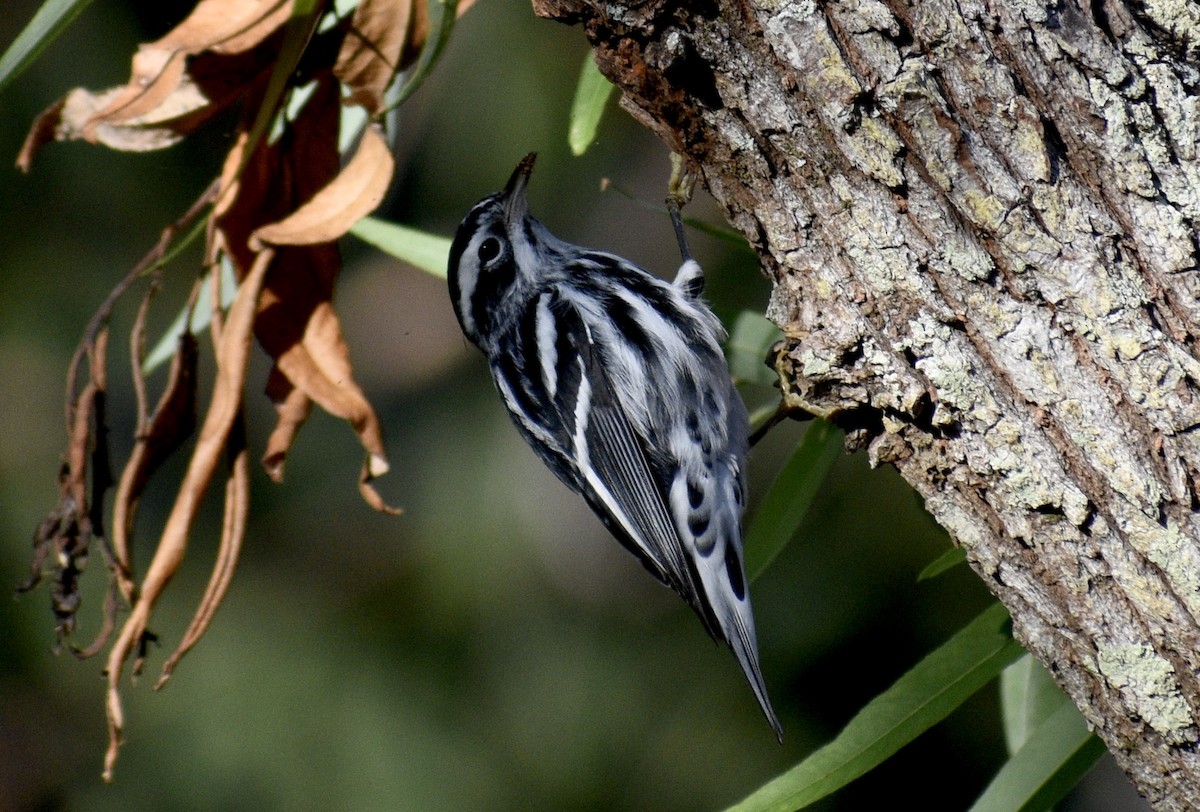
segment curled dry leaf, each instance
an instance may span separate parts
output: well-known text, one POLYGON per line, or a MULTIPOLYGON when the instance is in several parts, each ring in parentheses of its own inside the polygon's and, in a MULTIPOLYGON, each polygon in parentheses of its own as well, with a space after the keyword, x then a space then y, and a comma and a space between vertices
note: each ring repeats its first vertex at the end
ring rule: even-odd
POLYGON ((274 402, 277 414, 277 423, 268 439, 262 463, 269 477, 275 482, 282 482, 286 456, 301 426, 307 421, 312 409, 312 401, 303 390, 294 388, 288 379, 277 368, 272 370, 266 393, 274 402))
POLYGON ((194 53, 209 50, 219 53, 238 53, 256 46, 283 25, 291 15, 293 8, 292 0, 265 0, 249 3, 244 0, 202 0, 187 18, 161 39, 151 45, 162 50, 194 53))
MULTIPOLYGON (((104 525, 97 520, 104 492, 112 478, 108 470, 107 445, 103 438, 107 431, 104 421, 108 330, 100 329, 86 352, 89 368, 89 381, 81 392, 68 403, 67 415, 69 442, 66 459, 59 472, 59 504, 36 528, 30 580, 18 587, 18 591, 28 591, 41 582, 48 568, 55 579, 51 590, 51 604, 56 620, 56 638, 59 645, 74 631, 80 602, 79 579, 87 563, 95 533, 104 525), (89 495, 88 478, 89 460, 92 464, 93 486, 89 495)), ((73 363, 68 376, 72 390, 76 375, 78 360, 73 363)))
MULTIPOLYGON (((385 92, 397 73, 412 66, 420 54, 429 32, 428 6, 426 0, 361 0, 350 20, 334 66, 335 75, 348 90, 350 102, 360 105, 374 115, 383 109, 385 92)), ((459 0, 455 13, 461 16, 472 4, 472 0, 459 0)))
POLYGON ((144 644, 151 612, 167 583, 177 570, 186 550, 189 532, 197 510, 241 410, 242 393, 252 341, 254 314, 273 252, 268 250, 263 252, 240 286, 223 327, 217 359, 217 375, 211 400, 195 448, 161 537, 128 617, 110 651, 106 669, 108 688, 107 703, 110 743, 105 759, 104 778, 110 780, 121 740, 124 720, 119 688, 125 661, 144 644))
MULTIPOLYGON (((201 0, 190 15, 163 38, 138 48, 127 84, 104 91, 72 90, 35 120, 17 161, 26 171, 40 148, 53 140, 84 140, 126 151, 159 149, 173 144, 221 111, 238 105, 241 117, 219 178, 114 289, 94 316, 68 373, 68 452, 61 472, 59 505, 37 529, 31 587, 48 572, 55 574, 52 596, 60 642, 72 632, 79 603, 78 578, 93 540, 102 539, 104 494, 110 486, 105 421, 107 323, 119 298, 148 273, 166 278, 158 267, 183 226, 207 210, 205 267, 229 263, 240 283, 227 315, 214 294, 210 320, 217 376, 197 434, 198 341, 185 330, 153 413, 140 368, 132 377, 139 417, 132 452, 122 472, 114 504, 112 548, 102 544, 110 576, 100 636, 80 654, 96 653, 116 632, 106 662, 109 739, 104 776, 110 779, 125 727, 119 686, 128 660, 137 674, 154 633, 148 628, 153 608, 183 560, 192 526, 209 485, 224 471, 224 520, 217 560, 192 622, 161 671, 160 686, 204 633, 228 589, 245 533, 249 504, 249 457, 244 425, 247 362, 254 337, 274 360, 267 389, 278 415, 263 461, 271 478, 281 479, 286 456, 314 403, 351 424, 367 454, 358 485, 363 498, 375 509, 392 513, 370 482, 389 469, 378 418, 356 381, 332 297, 341 259, 335 241, 382 200, 394 171, 393 159, 380 127, 368 126, 344 168, 338 146, 342 104, 358 104, 374 115, 383 109, 385 92, 397 72, 416 62, 430 33, 426 0, 361 0, 350 20, 335 20, 332 4, 319 3, 303 18, 312 24, 305 41, 291 23, 293 0, 201 0), (152 477, 196 435, 177 495, 140 584, 136 582, 132 553, 138 503, 152 477), (294 104, 301 83, 314 85, 305 102, 294 104), (79 389, 76 375, 87 358, 88 381, 79 389), (268 140, 261 125, 273 119, 277 125, 268 140), (130 612, 116 631, 123 604, 130 612)), ((147 293, 130 335, 134 359, 140 359, 150 299, 147 293)))
POLYGON ((424 9, 424 0, 362 0, 352 16, 334 67, 335 76, 349 89, 351 102, 361 105, 372 115, 382 110, 384 94, 396 73, 407 66, 400 61, 410 37, 415 6, 424 9))
POLYGON ((255 78, 271 68, 278 49, 279 29, 288 20, 292 2, 247 3, 242 0, 204 0, 182 24, 157 42, 142 45, 132 60, 131 79, 126 85, 97 92, 76 88, 46 110, 36 119, 17 158, 18 169, 28 171, 37 152, 50 141, 84 140, 124 151, 146 151, 167 148, 242 97, 255 78))
POLYGON ((174 453, 195 430, 196 420, 198 347, 194 336, 186 331, 179 337, 177 350, 172 362, 167 385, 147 425, 139 430, 130 458, 122 473, 114 501, 112 529, 114 554, 121 591, 127 601, 134 600, 134 586, 130 576, 132 569, 130 546, 138 502, 146 485, 159 466, 174 453))
POLYGON ((91 124, 124 122, 144 116, 157 109, 173 95, 184 78, 188 57, 208 51, 217 54, 237 54, 256 46, 286 22, 291 12, 291 0, 283 2, 246 3, 242 0, 203 0, 182 23, 158 41, 142 45, 133 58, 130 82, 105 107, 97 112, 91 124))
POLYGON ((381 128, 372 124, 364 131, 358 147, 352 158, 336 177, 284 219, 258 228, 253 232, 250 242, 253 247, 264 243, 276 245, 311 245, 329 242, 345 235, 352 225, 379 205, 390 183, 394 168, 394 160, 381 128))
POLYGON ((242 546, 249 509, 249 466, 244 423, 239 411, 237 424, 230 433, 226 455, 232 457, 225 492, 225 506, 220 544, 208 585, 193 618, 176 649, 164 663, 155 690, 162 688, 169 679, 179 661, 202 637, 224 597, 231 581, 242 546))
POLYGON ((261 300, 255 330, 260 344, 276 361, 275 371, 286 379, 287 386, 275 382, 269 393, 277 403, 284 402, 263 463, 274 478, 281 478, 287 450, 307 415, 299 398, 290 395, 293 387, 332 414, 350 422, 368 455, 360 481, 360 494, 375 509, 394 513, 368 484, 389 469, 378 417, 355 381, 349 355, 332 302, 334 281, 340 268, 340 255, 334 240, 379 203, 389 183, 395 165, 382 133, 375 125, 366 130, 352 159, 339 172, 336 148, 336 104, 321 104, 322 96, 334 100, 339 92, 331 74, 319 79, 312 98, 290 130, 275 144, 258 147, 238 175, 233 175, 236 186, 221 202, 216 223, 236 267, 251 262, 265 242, 279 245, 261 300), (291 212, 280 219, 268 220, 281 208, 291 212))

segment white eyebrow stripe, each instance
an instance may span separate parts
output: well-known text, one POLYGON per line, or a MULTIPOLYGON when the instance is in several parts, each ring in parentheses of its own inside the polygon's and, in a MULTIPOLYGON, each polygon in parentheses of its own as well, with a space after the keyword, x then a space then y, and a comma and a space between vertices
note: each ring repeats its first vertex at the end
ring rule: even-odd
MULTIPOLYGON (((472 310, 472 300, 479 278, 480 269, 478 263, 468 264, 464 270, 461 258, 458 276, 459 292, 458 307, 465 333, 474 335, 477 331, 477 327, 472 310)), ((470 242, 464 254, 464 258, 471 251, 476 256, 478 252, 478 236, 470 242)))

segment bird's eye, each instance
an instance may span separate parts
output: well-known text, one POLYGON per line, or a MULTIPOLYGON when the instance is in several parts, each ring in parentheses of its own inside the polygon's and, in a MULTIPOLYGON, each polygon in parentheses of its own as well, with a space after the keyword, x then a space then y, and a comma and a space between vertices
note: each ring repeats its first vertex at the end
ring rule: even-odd
POLYGON ((482 242, 478 251, 478 258, 481 264, 485 264, 496 258, 500 254, 501 248, 499 240, 490 236, 482 242))

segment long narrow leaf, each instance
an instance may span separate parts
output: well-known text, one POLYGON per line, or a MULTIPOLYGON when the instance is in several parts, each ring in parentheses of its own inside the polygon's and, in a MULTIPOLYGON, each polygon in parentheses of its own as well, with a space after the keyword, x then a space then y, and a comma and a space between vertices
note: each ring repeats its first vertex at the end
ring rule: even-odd
POLYGON ((267 83, 266 89, 247 139, 247 144, 242 156, 242 169, 253 155, 261 138, 270 133, 273 123, 279 126, 279 104, 320 19, 319 8, 317 0, 294 0, 291 14, 284 27, 284 33, 280 48, 267 83))
POLYGON ((444 237, 370 217, 364 217, 349 232, 385 252, 435 276, 445 278, 447 271, 447 262, 452 240, 444 237))
POLYGON ((925 567, 917 576, 917 582, 931 579, 956 566, 966 562, 966 552, 960 548, 955 547, 940 556, 925 567))
POLYGON ((457 18, 457 9, 459 0, 428 0, 428 13, 429 29, 426 39, 416 63, 407 72, 397 90, 388 93, 389 110, 394 109, 404 102, 420 86, 439 58, 449 38, 457 18))
POLYGON ((765 362, 770 347, 783 335, 778 327, 760 313, 746 310, 738 314, 724 348, 730 370, 736 381, 743 382, 770 385, 778 381, 778 376, 765 362))
POLYGON ((568 143, 572 153, 576 156, 583 155, 595 139, 598 126, 609 98, 615 87, 600 73, 590 50, 584 60, 570 114, 568 136, 568 143))
POLYGON ((1011 637, 1009 615, 997 602, 865 706, 833 741, 816 751, 798 765, 760 788, 730 812, 792 812, 832 793, 867 772, 951 713, 955 708, 998 675, 1005 666, 1019 657, 1023 650, 1011 637))
POLYGON ((12 81, 89 5, 92 0, 46 0, 38 10, 30 22, 0 58, 0 91, 12 81))
POLYGON ((1000 770, 984 792, 971 808, 970 812, 1043 812, 1063 798, 1095 764, 1105 751, 1104 743, 1088 730, 1086 722, 1075 706, 1068 701, 1038 727, 1021 748, 1000 770))
POLYGON ((1000 691, 1003 725, 1008 752, 1011 756, 1019 751, 1033 732, 1047 719, 1059 711, 1064 704, 1070 704, 1070 700, 1052 679, 1048 671, 1029 653, 1004 670, 1000 679, 1000 691))
POLYGON ((817 492, 843 448, 843 433, 832 424, 816 418, 810 424, 796 450, 784 466, 765 495, 745 535, 745 552, 747 573, 752 580, 758 577, 794 537, 817 492))

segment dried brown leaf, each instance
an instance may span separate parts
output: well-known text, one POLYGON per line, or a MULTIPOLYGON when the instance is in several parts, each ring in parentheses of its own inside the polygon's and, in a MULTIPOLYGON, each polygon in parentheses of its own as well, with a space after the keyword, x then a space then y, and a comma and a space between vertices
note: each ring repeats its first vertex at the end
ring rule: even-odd
POLYGON ((267 270, 273 258, 273 252, 268 250, 262 253, 243 281, 231 306, 221 336, 221 346, 217 356, 217 375, 208 411, 178 494, 130 614, 109 653, 106 670, 108 687, 106 703, 109 731, 109 745, 105 759, 104 779, 110 780, 122 738, 123 714, 120 697, 120 681, 125 661, 144 645, 149 620, 154 604, 179 566, 186 550, 189 533, 202 497, 209 484, 241 408, 242 393, 251 346, 254 318, 267 270))
POLYGON ((118 565, 118 578, 122 593, 129 602, 134 601, 135 585, 131 579, 132 567, 130 547, 137 507, 141 495, 150 478, 163 462, 172 455, 195 430, 196 420, 198 346, 195 337, 188 331, 180 335, 166 386, 153 414, 139 432, 128 461, 122 473, 114 501, 112 525, 114 556, 118 565))
POLYGON ((23 173, 29 173, 33 158, 42 147, 55 140, 66 102, 66 96, 46 108, 35 120, 23 143, 14 165, 23 173))
MULTIPOLYGON (((409 68, 420 56, 429 32, 428 7, 425 0, 361 0, 348 26, 333 70, 350 92, 349 102, 363 106, 372 115, 384 108, 384 95, 396 74, 409 68)), ((456 12, 459 17, 473 5, 472 0, 460 0, 456 12)))
POLYGON ((240 278, 254 262, 258 252, 251 244, 251 235, 260 227, 283 219, 309 200, 336 177, 341 167, 337 144, 340 109, 340 90, 330 73, 317 77, 317 86, 294 122, 273 142, 258 142, 249 156, 245 155, 248 142, 249 120, 226 160, 221 177, 221 191, 212 219, 221 247, 231 259, 240 278))
POLYGON ((207 50, 223 53, 238 53, 253 48, 281 27, 291 17, 292 0, 273 0, 269 2, 247 2, 243 0, 202 0, 188 17, 170 32, 152 45, 162 50, 195 53, 207 50))
POLYGON ((384 469, 379 471, 373 469, 373 465, 377 460, 369 455, 365 461, 359 477, 359 491, 362 498, 370 507, 378 512, 390 515, 402 515, 402 509, 388 504, 372 484, 373 479, 387 472, 386 463, 384 469))
MULTIPOLYGON (((331 280, 340 260, 335 245, 324 244, 302 248, 284 248, 279 251, 279 266, 269 275, 260 304, 261 308, 256 327, 259 342, 275 360, 277 368, 291 384, 328 412, 350 422, 367 453, 367 481, 387 472, 388 466, 380 423, 366 396, 354 381, 352 367, 337 315, 331 304, 331 280)), ((277 442, 294 439, 299 422, 284 426, 282 413, 277 442)), ((271 447, 268 464, 281 465, 280 455, 287 447, 271 447)), ((368 500, 374 507, 382 502, 368 500)))
POLYGON ((87 562, 94 530, 99 524, 94 521, 94 509, 102 507, 104 490, 109 482, 104 420, 104 402, 106 383, 106 354, 108 331, 99 327, 86 347, 81 347, 73 357, 68 376, 67 428, 69 441, 66 456, 59 475, 60 495, 58 505, 39 525, 34 536, 34 549, 30 579, 17 589, 24 592, 32 589, 48 574, 43 570, 48 565, 54 581, 51 591, 51 605, 56 618, 56 637, 59 645, 75 630, 75 616, 80 604, 79 578, 87 562), (75 393, 78 368, 85 356, 89 366, 89 381, 81 392, 75 393), (89 495, 88 472, 89 460, 93 468, 93 486, 89 495), (91 497, 100 498, 99 506, 91 504, 91 497))
POLYGON ((166 51, 143 44, 133 58, 130 82, 110 96, 105 94, 108 100, 104 106, 94 112, 91 119, 83 125, 83 138, 93 141, 92 132, 102 123, 122 123, 141 118, 153 112, 175 92, 185 75, 187 53, 179 51, 166 51))
MULTIPOLYGON (((383 199, 395 166, 380 127, 370 126, 344 168, 337 147, 343 78, 356 102, 378 112, 389 81, 419 55, 429 28, 425 0, 361 0, 351 24, 313 34, 298 76, 317 82, 315 90, 274 141, 251 137, 263 106, 275 113, 276 93, 264 102, 293 6, 292 0, 201 0, 189 17, 160 40, 142 45, 133 57, 129 83, 100 93, 75 89, 36 119, 17 162, 25 170, 40 147, 51 140, 84 139, 126 151, 166 147, 230 104, 240 102, 244 111, 236 142, 210 195, 207 263, 228 257, 241 283, 227 315, 214 300, 211 327, 217 371, 210 401, 171 511, 140 585, 134 583, 130 556, 139 497, 164 460, 179 449, 196 428, 198 346, 190 334, 183 335, 159 401, 149 415, 145 380, 134 370, 139 428, 114 501, 110 580, 101 635, 83 654, 96 652, 112 633, 123 598, 131 607, 108 653, 106 704, 110 737, 104 776, 110 780, 122 737, 121 677, 128 660, 137 674, 153 635, 148 626, 156 602, 182 562, 199 505, 225 459, 225 515, 221 543, 206 591, 185 634, 163 666, 159 687, 203 635, 227 591, 245 534, 249 500, 249 462, 242 418, 247 361, 254 336, 275 360, 269 389, 278 417, 263 460, 272 478, 281 477, 286 454, 315 403, 351 424, 367 453, 359 484, 363 498, 376 509, 391 512, 371 483, 388 468, 379 420, 356 381, 331 295, 341 261, 335 241, 383 199)), ((67 627, 79 602, 75 582, 89 538, 100 532, 105 490, 111 485, 104 426, 106 322, 117 299, 147 268, 141 264, 113 292, 94 318, 70 374, 69 446, 59 507, 38 529, 35 580, 43 562, 60 561, 56 608, 67 627), (89 362, 89 379, 75 395, 83 354, 89 362)), ((135 367, 140 357, 149 298, 140 307, 131 336, 135 367)), ((155 253, 160 258, 169 240, 166 233, 155 253)))
POLYGON ((219 110, 210 107, 210 101, 193 82, 187 80, 179 84, 156 106, 137 116, 101 116, 91 110, 94 105, 104 103, 111 91, 91 99, 86 90, 76 90, 68 94, 59 131, 55 134, 58 141, 81 139, 121 151, 138 152, 164 149, 177 143, 188 133, 200 126, 219 110))
POLYGON ((102 626, 91 644, 73 651, 79 659, 87 659, 97 654, 107 643, 116 627, 116 621, 118 613, 124 607, 118 582, 111 579, 106 590, 102 614, 102 626))
POLYGON ((229 477, 226 483, 223 528, 217 556, 206 590, 190 624, 177 647, 164 663, 154 690, 161 689, 170 678, 179 662, 203 636, 225 595, 232 578, 244 538, 249 506, 249 465, 244 426, 239 412, 238 426, 231 432, 228 453, 232 458, 229 477))
POLYGON ((364 448, 372 457, 371 469, 374 476, 382 475, 388 468, 379 421, 362 391, 354 382, 349 370, 349 356, 336 315, 329 303, 322 303, 310 318, 310 329, 301 343, 288 348, 275 359, 279 369, 301 390, 325 410, 348 421, 357 433, 364 448))
MULTIPOLYGON (((273 145, 260 145, 247 161, 241 161, 241 144, 230 154, 223 177, 224 192, 215 217, 220 243, 239 267, 245 267, 256 255, 255 248, 265 242, 280 243, 266 281, 255 326, 256 336, 290 386, 281 386, 275 377, 269 393, 279 409, 279 420, 263 461, 272 477, 281 476, 284 458, 306 416, 309 399, 352 425, 367 452, 368 476, 379 476, 388 469, 379 420, 354 379, 348 351, 331 303, 334 281, 342 263, 334 240, 380 201, 394 166, 381 132, 370 127, 353 158, 340 173, 336 145, 338 83, 327 73, 297 119, 273 145), (293 396, 291 386, 304 394, 293 396)), ((375 497, 370 504, 380 506, 383 502, 375 497)))
POLYGON ((277 413, 277 423, 267 441, 262 463, 268 476, 276 483, 283 481, 286 456, 300 429, 310 416, 313 402, 303 390, 295 388, 277 368, 272 370, 271 377, 267 390, 268 395, 273 400, 277 413))
POLYGON ((117 150, 135 152, 158 150, 172 146, 221 109, 229 100, 214 106, 196 84, 188 80, 182 83, 156 108, 144 115, 123 120, 118 123, 96 118, 98 112, 109 105, 124 89, 116 88, 97 93, 77 88, 41 114, 30 131, 18 156, 17 165, 22 171, 28 171, 37 152, 49 142, 85 139, 117 150))
POLYGON ((87 484, 88 457, 92 447, 94 422, 97 417, 96 413, 107 389, 107 356, 108 328, 102 325, 96 332, 95 337, 77 352, 68 375, 68 389, 72 389, 77 373, 77 363, 85 356, 88 362, 89 380, 82 392, 68 404, 67 410, 70 440, 66 457, 70 474, 69 485, 72 498, 85 512, 88 503, 87 484))
POLYGON ((136 424, 138 433, 143 432, 148 418, 148 400, 145 377, 140 361, 144 358, 146 323, 151 304, 161 285, 161 268, 155 272, 139 306, 130 335, 130 356, 135 362, 131 364, 132 380, 136 402, 136 424))
POLYGON ((97 111, 89 127, 126 122, 149 115, 157 111, 183 87, 191 83, 187 75, 187 57, 210 51, 217 54, 239 54, 253 48, 278 30, 288 19, 292 5, 290 0, 268 3, 248 3, 243 0, 203 0, 183 22, 158 41, 141 45, 133 58, 130 81, 104 108, 97 111))
POLYGON ((27 172, 38 150, 51 141, 84 140, 124 151, 147 151, 169 147, 266 80, 278 54, 278 39, 291 10, 290 0, 267 3, 247 3, 242 0, 204 0, 183 23, 159 41, 141 45, 133 58, 130 81, 126 85, 95 93, 78 87, 36 119, 17 158, 17 167, 27 172))
POLYGON ((424 10, 424 0, 362 0, 355 10, 342 43, 334 69, 335 76, 350 90, 349 100, 364 107, 371 115, 383 108, 384 93, 398 71, 403 69, 400 59, 403 52, 418 53, 408 46, 415 5, 424 10))
POLYGON ((253 247, 256 242, 278 245, 309 245, 329 242, 342 236, 361 218, 375 209, 381 201, 390 183, 394 167, 394 160, 381 128, 373 124, 365 130, 355 154, 338 175, 298 209, 283 220, 260 227, 253 232, 250 242, 253 247))

